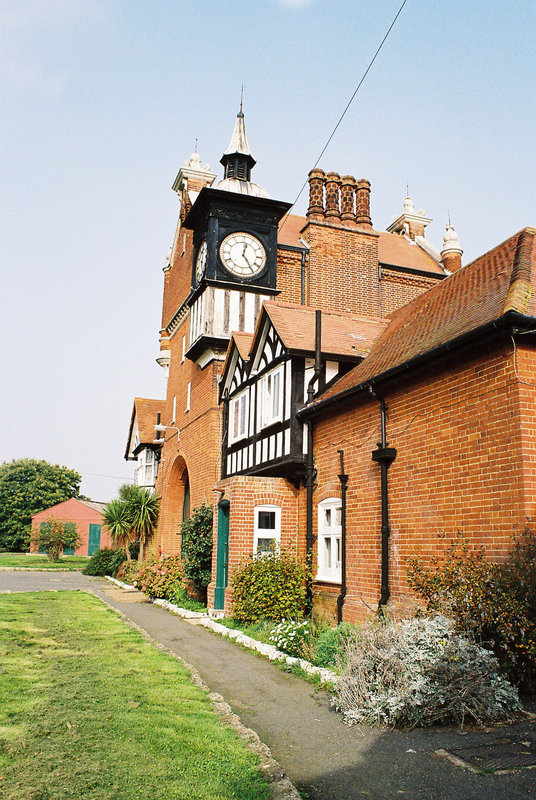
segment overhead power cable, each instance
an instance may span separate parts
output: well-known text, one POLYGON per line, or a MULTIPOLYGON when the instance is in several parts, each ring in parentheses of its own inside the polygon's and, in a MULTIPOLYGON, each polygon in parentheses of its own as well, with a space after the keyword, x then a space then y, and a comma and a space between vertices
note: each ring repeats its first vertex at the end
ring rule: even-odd
MULTIPOLYGON (((346 114, 358 92, 365 80, 368 74, 391 32, 408 0, 404 0, 398 10, 382 40, 374 54, 351 97, 343 111, 313 166, 312 169, 316 168, 346 114)), ((299 191, 291 207, 292 208, 297 202, 309 180, 306 179, 299 191)), ((290 211, 289 209, 281 226, 280 229, 283 227, 290 211)))

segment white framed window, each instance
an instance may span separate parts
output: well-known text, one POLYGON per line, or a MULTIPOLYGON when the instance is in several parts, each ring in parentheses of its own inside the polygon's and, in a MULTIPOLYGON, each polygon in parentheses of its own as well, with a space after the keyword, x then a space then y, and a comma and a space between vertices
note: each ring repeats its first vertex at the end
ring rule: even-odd
POLYGON ((186 335, 183 335, 182 340, 182 348, 181 363, 183 363, 185 359, 186 347, 186 335))
POLYGON ((229 416, 228 439, 230 444, 246 436, 248 430, 249 408, 249 391, 245 390, 229 401, 229 416))
POLYGON ((281 365, 265 375, 259 380, 258 389, 258 414, 259 428, 263 428, 282 420, 283 400, 283 365, 281 365))
POLYGON ((156 463, 155 454, 153 450, 145 447, 138 455, 138 465, 136 471, 136 482, 138 486, 149 488, 153 488, 155 483, 157 462, 156 463))
POLYGON ((259 556, 266 555, 273 552, 280 545, 281 533, 281 507, 273 505, 265 505, 254 507, 254 554, 259 556))
POLYGON ((342 578, 341 559, 342 506, 340 498, 329 498, 318 504, 318 565, 317 580, 340 583, 342 578))
POLYGON ((191 382, 188 382, 187 387, 187 394, 185 412, 189 412, 190 410, 191 394, 191 382))

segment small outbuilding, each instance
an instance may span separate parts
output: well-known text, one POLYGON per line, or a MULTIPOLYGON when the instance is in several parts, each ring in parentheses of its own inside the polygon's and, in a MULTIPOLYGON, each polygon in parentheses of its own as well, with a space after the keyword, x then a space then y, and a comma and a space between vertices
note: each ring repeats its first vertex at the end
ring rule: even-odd
MULTIPOLYGON (((39 512, 32 517, 32 538, 52 519, 60 520, 76 525, 76 529, 81 541, 80 545, 75 549, 71 548, 64 548, 64 555, 85 555, 90 556, 101 547, 112 547, 112 542, 110 536, 103 523, 102 515, 106 504, 101 502, 88 501, 75 498, 71 498, 39 512)), ((29 552, 37 552, 38 548, 33 542, 29 552)))

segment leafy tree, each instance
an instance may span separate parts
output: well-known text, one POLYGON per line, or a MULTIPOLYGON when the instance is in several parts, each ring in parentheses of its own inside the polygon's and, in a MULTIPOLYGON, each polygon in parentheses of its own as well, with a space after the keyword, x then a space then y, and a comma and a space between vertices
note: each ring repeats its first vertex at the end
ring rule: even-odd
POLYGON ((206 598, 206 589, 211 579, 211 572, 213 541, 213 507, 204 503, 200 507, 194 508, 190 517, 181 524, 182 545, 181 553, 184 563, 184 574, 206 598))
POLYGON ((27 549, 30 537, 31 519, 34 514, 73 497, 81 499, 87 499, 80 495, 81 474, 64 466, 53 465, 43 460, 21 459, 0 464, 0 550, 22 551, 27 549))
POLYGON ((54 518, 48 519, 32 537, 37 545, 45 550, 49 559, 55 562, 60 561, 60 557, 63 550, 68 547, 75 549, 81 544, 81 539, 77 532, 76 523, 54 518))
POLYGON ((110 501, 106 506, 103 513, 103 522, 109 533, 113 541, 124 548, 127 560, 131 560, 129 545, 133 536, 131 511, 127 501, 121 498, 110 501))

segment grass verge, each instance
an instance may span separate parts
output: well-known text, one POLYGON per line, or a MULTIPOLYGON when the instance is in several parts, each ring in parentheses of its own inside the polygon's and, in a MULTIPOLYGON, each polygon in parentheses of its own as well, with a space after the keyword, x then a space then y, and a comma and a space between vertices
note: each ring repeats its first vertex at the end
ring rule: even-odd
POLYGON ((189 674, 181 663, 146 643, 140 633, 126 626, 114 612, 93 596, 79 592, 0 594, 0 795, 5 800, 145 800, 223 800, 265 800, 270 793, 258 770, 257 760, 232 731, 220 723, 205 693, 190 682, 189 674))
POLYGON ((47 555, 31 555, 23 553, 0 553, 0 567, 19 568, 48 569, 66 569, 72 571, 81 571, 88 562, 88 557, 78 556, 63 556, 59 562, 54 562, 48 559, 47 555))

